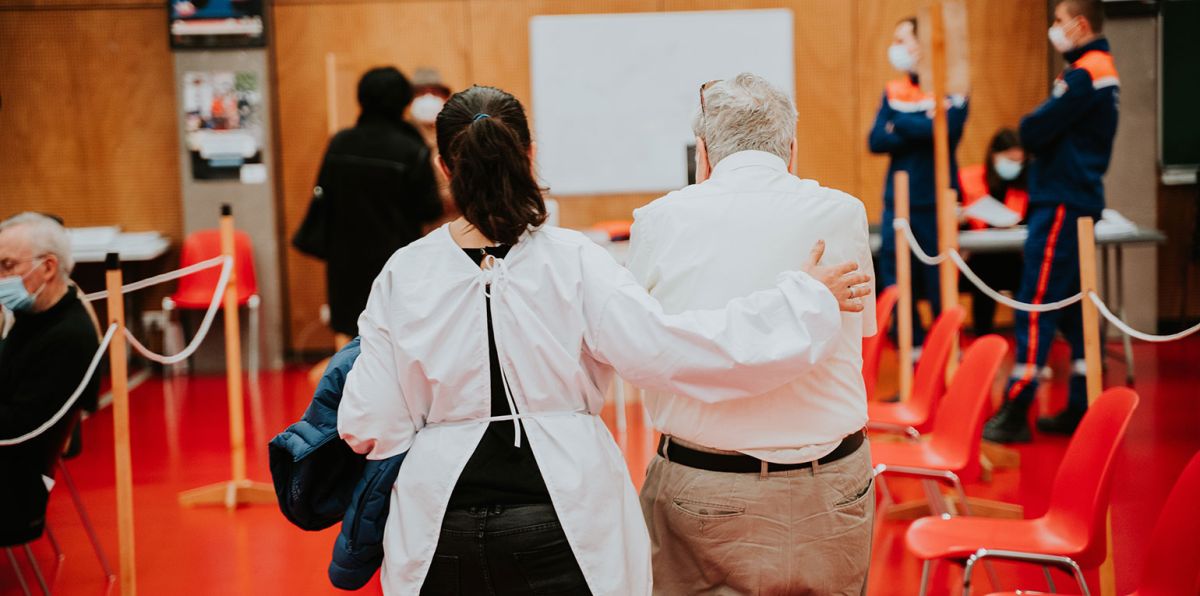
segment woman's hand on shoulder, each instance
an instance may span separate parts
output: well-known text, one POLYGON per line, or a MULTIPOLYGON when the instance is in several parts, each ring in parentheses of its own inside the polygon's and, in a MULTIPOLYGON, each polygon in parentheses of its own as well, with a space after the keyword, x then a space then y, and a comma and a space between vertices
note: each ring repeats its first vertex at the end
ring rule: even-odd
POLYGON ((840 310, 846 312, 860 312, 864 310, 863 298, 872 294, 871 276, 858 272, 858 263, 851 261, 834 265, 820 265, 825 249, 825 242, 819 239, 814 245, 810 253, 809 260, 802 270, 828 288, 837 300, 840 310))

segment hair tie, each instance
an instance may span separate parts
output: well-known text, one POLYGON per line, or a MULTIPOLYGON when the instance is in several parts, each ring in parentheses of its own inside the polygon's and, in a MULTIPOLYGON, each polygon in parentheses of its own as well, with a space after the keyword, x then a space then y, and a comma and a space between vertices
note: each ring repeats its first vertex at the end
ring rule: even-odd
POLYGON ((485 118, 489 118, 490 116, 489 114, 483 113, 477 113, 474 117, 472 121, 473 122, 478 121, 485 118))

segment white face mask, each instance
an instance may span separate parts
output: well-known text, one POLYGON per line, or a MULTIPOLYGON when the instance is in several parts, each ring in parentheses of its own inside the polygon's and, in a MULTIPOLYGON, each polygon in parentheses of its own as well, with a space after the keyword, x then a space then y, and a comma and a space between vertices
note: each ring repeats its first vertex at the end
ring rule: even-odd
POLYGON ((1002 156, 996 156, 993 163, 996 172, 999 177, 1007 181, 1015 180, 1020 174, 1023 168, 1023 164, 1017 161, 1011 160, 1002 156))
POLYGON ((444 100, 438 96, 433 94, 425 94, 413 100, 411 108, 411 114, 414 120, 423 124, 433 124, 444 105, 444 100))
POLYGON ((913 57, 905 47, 901 45, 895 44, 889 47, 888 52, 889 61, 894 68, 903 72, 914 72, 915 68, 915 61, 913 57))
POLYGON ((1067 36, 1065 28, 1054 24, 1048 31, 1048 38, 1056 50, 1060 53, 1064 53, 1068 52, 1074 48, 1074 44, 1067 36))

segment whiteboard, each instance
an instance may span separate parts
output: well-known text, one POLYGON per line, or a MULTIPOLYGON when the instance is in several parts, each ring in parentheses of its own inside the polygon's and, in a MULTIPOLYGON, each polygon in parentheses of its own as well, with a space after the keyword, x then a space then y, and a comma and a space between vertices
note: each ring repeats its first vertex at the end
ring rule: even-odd
POLYGON ((719 11, 629 14, 537 16, 530 21, 530 50, 533 119, 539 174, 555 196, 668 191, 687 185, 686 146, 695 142, 690 120, 697 109, 700 84, 749 71, 764 77, 794 97, 793 16, 789 9, 771 10, 719 11))

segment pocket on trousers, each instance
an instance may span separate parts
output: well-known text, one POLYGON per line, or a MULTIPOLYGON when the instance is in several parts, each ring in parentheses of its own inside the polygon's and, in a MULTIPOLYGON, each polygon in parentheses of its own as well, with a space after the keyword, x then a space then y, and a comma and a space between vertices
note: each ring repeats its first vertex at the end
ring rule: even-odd
POLYGON ((517 568, 525 579, 532 594, 543 595, 590 594, 587 582, 565 537, 549 546, 533 550, 512 553, 517 568))
POLYGON ((731 503, 720 503, 681 497, 676 497, 672 500, 675 509, 686 514, 703 519, 721 519, 738 517, 745 514, 745 506, 731 503))
POLYGON ((863 503, 871 492, 874 482, 874 476, 868 476, 866 484, 848 494, 843 495, 834 503, 833 508, 837 510, 847 509, 863 503))
POLYGON ((420 593, 423 596, 458 596, 460 592, 460 562, 458 556, 448 555, 435 555, 420 593))

